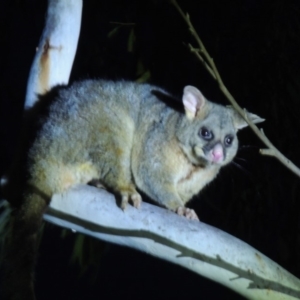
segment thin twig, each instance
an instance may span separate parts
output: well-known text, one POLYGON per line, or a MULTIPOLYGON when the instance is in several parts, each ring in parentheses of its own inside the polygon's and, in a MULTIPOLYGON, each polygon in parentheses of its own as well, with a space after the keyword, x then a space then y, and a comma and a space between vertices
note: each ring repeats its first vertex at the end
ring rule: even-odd
POLYGON ((264 155, 272 156, 276 158, 284 165, 295 174, 300 177, 300 169, 292 162, 279 151, 271 142, 264 133, 262 129, 261 131, 247 116, 247 112, 239 106, 234 98, 228 90, 224 83, 214 62, 212 58, 209 54, 191 22, 189 15, 184 13, 178 4, 176 0, 169 0, 176 8, 187 24, 192 35, 195 39, 199 47, 200 48, 195 48, 189 44, 190 51, 196 55, 196 56, 208 71, 210 74, 217 82, 221 91, 229 101, 237 112, 241 115, 261 141, 266 145, 267 149, 261 149, 260 152, 263 156, 264 155))

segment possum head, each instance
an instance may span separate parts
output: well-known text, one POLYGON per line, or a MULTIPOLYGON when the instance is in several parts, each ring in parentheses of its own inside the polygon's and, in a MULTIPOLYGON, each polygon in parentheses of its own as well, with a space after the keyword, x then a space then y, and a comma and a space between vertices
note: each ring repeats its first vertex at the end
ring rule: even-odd
MULTIPOLYGON (((179 143, 185 154, 191 163, 197 166, 207 167, 212 165, 221 167, 231 162, 236 154, 238 147, 237 131, 249 125, 233 108, 216 104, 207 100, 198 89, 192 86, 185 86, 182 101, 185 110, 185 114, 182 118, 176 133, 179 143)), ((253 114, 248 113, 248 118, 256 124, 265 120, 253 114)))

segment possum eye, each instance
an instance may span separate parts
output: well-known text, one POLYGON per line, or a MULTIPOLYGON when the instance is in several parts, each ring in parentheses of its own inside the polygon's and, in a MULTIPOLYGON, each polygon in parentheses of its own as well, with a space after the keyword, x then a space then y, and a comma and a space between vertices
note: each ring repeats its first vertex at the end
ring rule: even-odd
POLYGON ((234 137, 231 135, 227 135, 224 140, 225 147, 226 145, 227 147, 231 145, 233 141, 234 137))
POLYGON ((199 132, 200 135, 203 139, 208 140, 212 140, 213 138, 213 133, 205 127, 202 127, 199 132))

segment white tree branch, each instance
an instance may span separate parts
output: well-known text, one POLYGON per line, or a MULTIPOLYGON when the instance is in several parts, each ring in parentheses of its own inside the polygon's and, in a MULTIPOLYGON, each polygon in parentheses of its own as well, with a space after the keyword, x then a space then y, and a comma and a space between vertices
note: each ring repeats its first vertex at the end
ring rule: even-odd
POLYGON ((105 191, 90 186, 80 185, 61 195, 54 195, 49 209, 44 216, 45 220, 106 241, 130 247, 179 265, 222 284, 244 296, 249 299, 270 299, 274 300, 293 299, 300 299, 300 281, 277 264, 247 244, 220 230, 201 222, 188 220, 165 209, 144 203, 139 210, 129 205, 124 213, 117 205, 114 196, 105 191))
POLYGON ((82 0, 49 0, 48 8, 45 27, 39 43, 29 76, 25 104, 25 109, 32 107, 37 100, 37 95, 46 93, 55 85, 68 83, 77 47, 80 30, 81 22, 82 0))

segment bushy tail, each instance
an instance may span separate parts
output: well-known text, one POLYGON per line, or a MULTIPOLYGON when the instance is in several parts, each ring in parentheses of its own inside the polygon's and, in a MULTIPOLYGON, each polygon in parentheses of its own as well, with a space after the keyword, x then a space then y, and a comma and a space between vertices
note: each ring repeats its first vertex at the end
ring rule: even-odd
POLYGON ((10 216, 9 226, 4 243, 1 271, 3 277, 2 280, 2 295, 1 299, 6 300, 34 300, 35 298, 33 285, 34 279, 33 271, 34 269, 38 245, 38 239, 42 225, 42 216, 47 206, 49 201, 41 195, 34 193, 29 193, 23 198, 25 199, 19 207, 12 210, 10 216))

